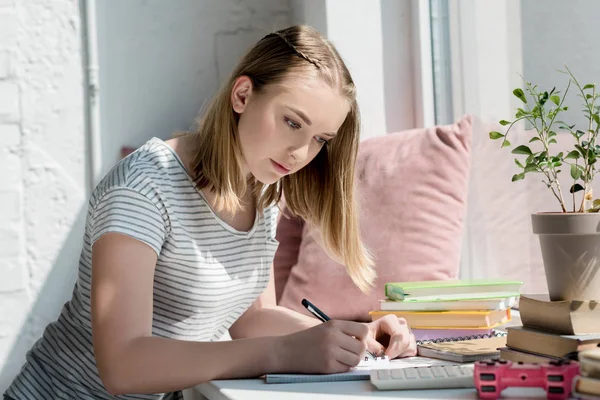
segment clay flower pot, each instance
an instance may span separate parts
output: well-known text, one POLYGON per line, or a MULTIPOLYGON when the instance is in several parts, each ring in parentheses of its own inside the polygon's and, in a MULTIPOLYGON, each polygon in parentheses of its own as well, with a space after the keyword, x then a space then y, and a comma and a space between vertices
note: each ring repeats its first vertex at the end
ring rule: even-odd
POLYGON ((600 300, 600 213, 538 213, 532 215, 532 222, 533 232, 539 236, 542 254, 550 298, 552 301, 563 300, 600 300))

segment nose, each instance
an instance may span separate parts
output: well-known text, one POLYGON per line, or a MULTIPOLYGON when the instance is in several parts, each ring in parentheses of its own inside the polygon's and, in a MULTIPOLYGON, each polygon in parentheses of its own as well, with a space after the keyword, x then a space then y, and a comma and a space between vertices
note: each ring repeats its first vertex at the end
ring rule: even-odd
POLYGON ((295 163, 301 164, 306 160, 309 155, 310 142, 298 141, 298 142, 291 144, 288 148, 288 153, 293 159, 295 163))

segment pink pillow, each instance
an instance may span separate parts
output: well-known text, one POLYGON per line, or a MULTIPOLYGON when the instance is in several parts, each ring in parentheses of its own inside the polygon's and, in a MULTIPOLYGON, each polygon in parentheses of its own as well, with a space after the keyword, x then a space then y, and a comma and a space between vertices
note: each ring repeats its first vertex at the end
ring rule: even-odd
POLYGON ((331 260, 312 238, 307 224, 283 216, 278 226, 277 235, 280 245, 275 258, 275 277, 279 305, 305 313, 300 301, 305 298, 314 303, 332 318, 362 321, 370 321, 369 311, 377 309, 379 300, 384 297, 384 283, 394 281, 440 280, 456 278, 458 274, 470 165, 471 117, 467 115, 453 125, 411 130, 370 138, 361 142, 356 168, 361 215, 361 230, 365 243, 374 255, 378 276, 371 294, 365 295, 352 283, 343 266, 331 260), (298 247, 300 231, 302 236, 298 247))

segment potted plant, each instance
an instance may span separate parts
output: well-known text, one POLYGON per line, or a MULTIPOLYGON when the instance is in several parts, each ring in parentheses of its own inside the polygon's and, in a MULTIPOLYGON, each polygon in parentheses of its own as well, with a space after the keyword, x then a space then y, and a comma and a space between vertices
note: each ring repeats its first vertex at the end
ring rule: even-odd
POLYGON ((533 232, 539 236, 546 277, 551 300, 600 300, 600 208, 600 200, 592 200, 591 184, 597 172, 596 165, 600 155, 600 144, 597 139, 600 128, 600 108, 595 84, 581 85, 568 68, 564 72, 568 77, 568 84, 563 94, 556 90, 544 91, 526 81, 524 89, 516 88, 512 93, 524 104, 517 108, 514 121, 500 120, 500 125, 508 127, 505 133, 494 131, 488 133, 491 139, 501 141, 501 147, 513 147, 508 139, 509 131, 522 120, 531 136, 528 144, 515 146, 510 153, 521 157, 514 159, 519 171, 512 177, 512 181, 519 181, 531 174, 541 175, 544 183, 560 205, 560 212, 540 212, 532 215, 533 232), (587 125, 579 129, 562 121, 559 115, 568 109, 565 99, 570 87, 575 88, 583 103, 583 115, 587 125), (553 152, 553 144, 557 144, 558 130, 562 136, 570 134, 573 145, 569 152, 553 152), (569 183, 567 192, 561 185, 559 175, 564 168, 569 170, 569 183), (572 207, 565 201, 568 195, 572 207))

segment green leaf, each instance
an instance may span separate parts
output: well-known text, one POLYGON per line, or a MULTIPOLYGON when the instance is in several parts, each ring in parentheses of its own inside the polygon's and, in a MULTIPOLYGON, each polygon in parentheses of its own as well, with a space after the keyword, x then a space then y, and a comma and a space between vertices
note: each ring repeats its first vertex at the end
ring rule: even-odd
POLYGON ((595 199, 593 202, 593 207, 600 207, 600 199, 595 199))
POLYGON ((516 118, 520 118, 524 116, 529 115, 532 113, 521 108, 519 108, 518 107, 517 112, 515 115, 516 118))
POLYGON ((596 123, 596 124, 600 125, 600 116, 597 114, 592 114, 592 117, 596 123))
POLYGON ((595 84, 586 84, 583 88, 583 90, 592 89, 595 87, 595 84))
POLYGON ((513 89, 513 94, 518 98, 524 103, 526 104, 527 102, 527 100, 524 93, 522 89, 518 88, 514 90, 513 89))
POLYGON ((586 99, 588 99, 589 101, 589 99, 593 98, 593 95, 589 94, 586 94, 586 99))
POLYGON ((495 131, 491 131, 490 133, 489 131, 489 137, 494 140, 499 139, 505 136, 505 135, 499 132, 495 131))
POLYGON ((553 131, 551 131, 548 133, 548 137, 551 138, 558 135, 557 134, 557 133, 553 131))
POLYGON ((525 173, 519 173, 521 174, 517 174, 513 175, 512 180, 510 181, 514 182, 519 180, 524 179, 525 175, 525 173))
POLYGON ((579 179, 581 177, 582 173, 582 172, 578 167, 577 165, 573 164, 570 169, 571 177, 575 180, 579 179))
POLYGON ((550 100, 558 106, 560 103, 560 97, 556 95, 552 95, 550 98, 550 100))
POLYGON ((586 134, 583 131, 579 130, 577 130, 576 133, 577 137, 580 138, 586 134))
POLYGON ((501 120, 499 121, 500 125, 504 126, 512 124, 510 123, 512 122, 505 120, 501 120))
POLYGON ((572 186, 571 187, 569 191, 571 193, 575 193, 584 190, 583 186, 578 183, 577 183, 572 186))
POLYGON ((524 167, 521 162, 517 159, 515 158, 514 160, 517 166, 521 168, 525 168, 524 167))
POLYGON ((505 139, 502 143, 501 149, 502 148, 511 146, 511 143, 507 140, 505 139))
POLYGON ((529 172, 533 172, 538 170, 538 166, 535 164, 529 164, 525 166, 524 171, 525 173, 529 172))
POLYGON ((574 150, 570 152, 569 152, 565 158, 566 159, 578 159, 580 157, 580 153, 578 151, 574 150))
POLYGON ((518 154, 531 155, 533 154, 531 150, 528 146, 522 145, 521 145, 513 149, 511 153, 514 154, 518 154))
POLYGON ((535 136, 536 137, 532 137, 529 141, 529 143, 535 142, 536 141, 540 141, 541 139, 539 137, 535 136))
POLYGON ((548 143, 551 144, 555 144, 557 143, 556 139, 550 139, 548 143))

